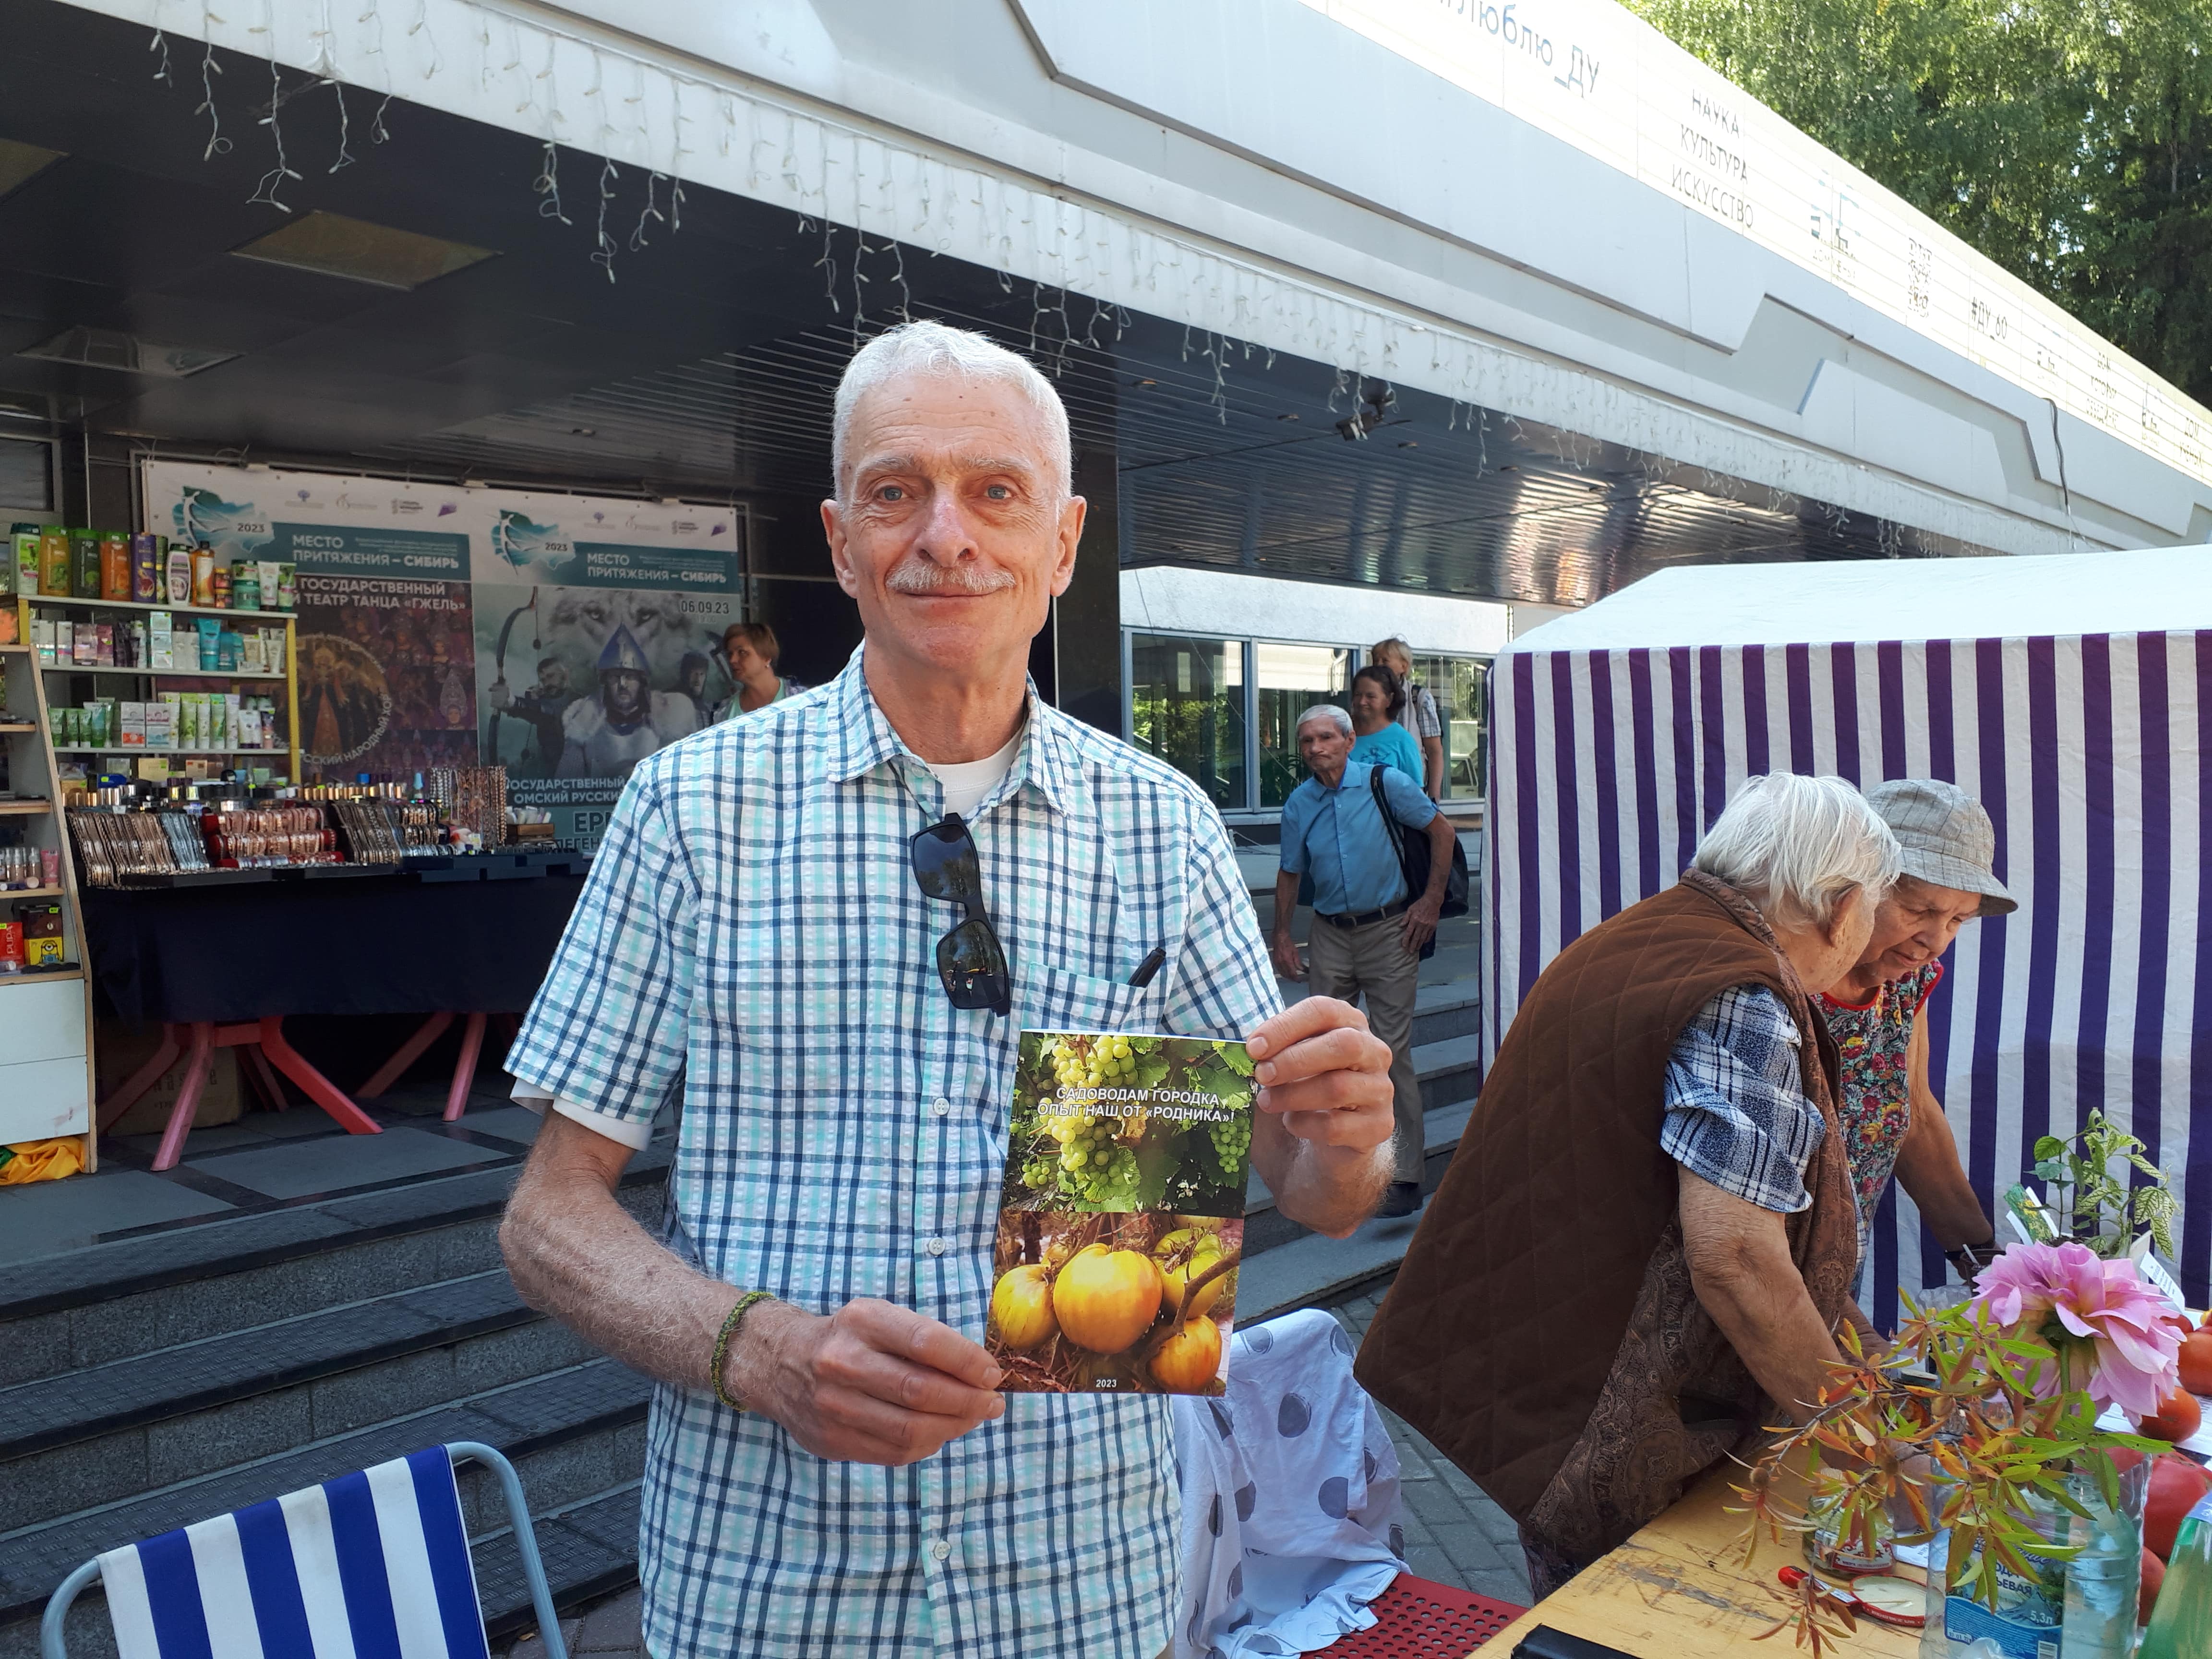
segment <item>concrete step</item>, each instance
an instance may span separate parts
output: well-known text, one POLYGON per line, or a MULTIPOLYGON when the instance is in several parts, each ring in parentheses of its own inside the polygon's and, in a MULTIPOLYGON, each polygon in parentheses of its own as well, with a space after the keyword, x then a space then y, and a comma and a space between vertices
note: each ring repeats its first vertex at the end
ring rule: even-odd
MULTIPOLYGON (((1479 981, 1470 978, 1421 983, 1418 986, 1413 1025, 1413 1040, 1416 1048, 1457 1037, 1477 1034, 1481 1010, 1479 981)), ((1285 1006, 1303 1000, 1309 993, 1306 984, 1277 980, 1285 1006)))
POLYGON ((1404 1218, 1370 1219, 1349 1237, 1337 1241, 1308 1232, 1242 1265, 1237 1274, 1236 1319, 1241 1328, 1308 1306, 1395 1271, 1402 1260, 1443 1164, 1432 1158, 1421 1211, 1404 1218))
MULTIPOLYGON (((0 1388, 97 1365, 501 1267, 495 1231, 519 1168, 513 1165, 155 1232, 11 1264, 0 1280, 0 1388)), ((641 1215, 655 1213, 673 1144, 658 1140, 636 1156, 622 1178, 623 1200, 641 1215)))
MULTIPOLYGON (((1455 1147, 1470 1110, 1475 1090, 1479 1038, 1473 1034, 1417 1047, 1413 1054, 1424 1103, 1425 1189, 1433 1186, 1455 1147)), ((1279 1212, 1272 1193, 1255 1171, 1249 1181, 1245 1214, 1244 1255, 1249 1258, 1311 1236, 1308 1229, 1279 1212)))
MULTIPOLYGON (((535 1513, 550 1515, 634 1486, 642 1468, 644 1422, 652 1384, 611 1359, 599 1358, 384 1421, 0 1536, 0 1659, 35 1652, 37 1620, 52 1589, 80 1562, 108 1549, 436 1443, 472 1439, 493 1444, 516 1463, 535 1513)), ((495 1479, 473 1467, 459 1473, 464 1520, 472 1537, 494 1532, 505 1525, 495 1479)), ((626 1550, 634 1572, 635 1519, 633 1497, 628 1538, 593 1537, 599 1557, 618 1547, 626 1550)), ((589 1588, 567 1583, 571 1600, 611 1587, 603 1558, 589 1588)))
POLYGON ((525 1307, 503 1268, 313 1314, 0 1391, 0 1534, 366 1426, 580 1363, 594 1356, 588 1343, 525 1307))
POLYGON ((1479 986, 1473 979, 1419 987, 1413 1026, 1413 1040, 1417 1048, 1456 1037, 1475 1036, 1479 1030, 1481 1007, 1479 986))

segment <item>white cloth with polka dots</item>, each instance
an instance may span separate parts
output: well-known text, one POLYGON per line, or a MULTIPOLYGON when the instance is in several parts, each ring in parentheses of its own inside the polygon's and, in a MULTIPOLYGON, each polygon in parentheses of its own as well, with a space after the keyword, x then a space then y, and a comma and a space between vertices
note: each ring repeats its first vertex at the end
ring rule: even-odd
POLYGON ((1224 1398, 1178 1397, 1172 1401, 1182 1471, 1183 1595, 1174 1650, 1177 1659, 1255 1659, 1313 1651, 1376 1622, 1368 1607, 1403 1570, 1398 1461, 1376 1406, 1352 1375, 1352 1342, 1328 1312, 1307 1309, 1233 1334, 1224 1398))

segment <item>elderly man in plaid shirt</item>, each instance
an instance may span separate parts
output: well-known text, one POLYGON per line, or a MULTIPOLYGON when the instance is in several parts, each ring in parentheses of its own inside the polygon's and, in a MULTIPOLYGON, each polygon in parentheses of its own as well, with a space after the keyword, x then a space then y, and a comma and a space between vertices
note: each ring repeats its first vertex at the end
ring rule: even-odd
POLYGON ((1346 1235, 1372 1209, 1390 1173, 1390 1052, 1346 1004, 1316 997, 1283 1012, 1252 907, 1218 814, 1188 780, 1039 702, 1025 678, 1029 643, 1072 576, 1085 503, 1071 494, 1068 422, 1056 392, 1028 363, 975 335, 921 322, 878 337, 853 358, 835 402, 835 495, 822 509, 837 580, 860 605, 865 643, 836 682, 673 744, 639 763, 509 1065, 521 1097, 550 1105, 501 1235, 522 1294, 659 1383, 651 1415, 640 1544, 647 1647, 660 1659, 935 1651, 1009 1659, 1152 1659, 1167 1644, 1177 1596, 1176 1457, 1164 1398, 1001 1394, 982 1336, 1018 1029, 1165 1030, 1249 1041, 1262 1087, 1251 1156, 1285 1212, 1330 1236, 1346 1235), (669 1105, 681 1113, 664 1242, 652 1241, 611 1196, 623 1167, 669 1105), (1157 947, 1165 965, 1143 987, 1128 981, 1157 947))

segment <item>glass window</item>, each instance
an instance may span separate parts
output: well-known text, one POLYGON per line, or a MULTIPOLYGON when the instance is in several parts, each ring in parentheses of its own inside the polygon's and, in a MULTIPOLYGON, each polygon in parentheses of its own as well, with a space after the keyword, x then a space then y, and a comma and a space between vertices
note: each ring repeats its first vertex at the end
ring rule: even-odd
POLYGON ((1256 723, 1259 759, 1260 807, 1279 808, 1307 774, 1297 750, 1293 722, 1305 708, 1317 702, 1343 703, 1353 666, 1352 652, 1342 648, 1261 642, 1256 645, 1256 723))
POLYGON ((1488 661, 1485 659, 1415 655, 1412 659, 1413 683, 1427 687, 1435 700, 1443 729, 1446 799, 1480 799, 1486 783, 1486 751, 1483 702, 1488 661))
POLYGON ((1218 808, 1234 811, 1247 806, 1243 642, 1133 634, 1130 638, 1132 740, 1137 748, 1164 759, 1200 784, 1218 808))

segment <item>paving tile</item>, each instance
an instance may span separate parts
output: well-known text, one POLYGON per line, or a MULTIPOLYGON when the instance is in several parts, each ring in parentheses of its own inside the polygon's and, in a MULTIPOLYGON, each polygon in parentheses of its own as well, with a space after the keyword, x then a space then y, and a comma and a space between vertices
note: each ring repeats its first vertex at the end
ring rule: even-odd
POLYGON ((1506 1564, 1504 1552, 1470 1520, 1437 1527, 1432 1529, 1432 1541, 1459 1565, 1463 1574, 1501 1569, 1506 1564))
MULTIPOLYGON (((515 1641, 512 1647, 505 1650, 508 1659, 544 1659, 550 1650, 534 1631, 515 1641)), ((564 1642, 571 1653, 575 1652, 574 1640, 583 1621, 580 1619, 564 1619, 560 1625, 564 1642)))
POLYGON ((343 1133, 341 1125, 320 1107, 299 1101, 284 1112, 258 1110, 246 1114, 240 1120, 240 1123, 272 1139, 292 1139, 343 1133))
POLYGON ((1402 1484, 1401 1490, 1406 1508, 1435 1528, 1468 1522, 1468 1504, 1436 1480, 1402 1484))
POLYGON ((91 1244, 104 1234, 192 1217, 234 1214, 234 1206, 146 1171, 118 1168, 64 1181, 33 1184, 11 1189, 0 1210, 0 1266, 28 1261, 91 1244))
POLYGON ((500 1160, 504 1156, 495 1150, 413 1130, 402 1124, 377 1135, 331 1136, 211 1157, 195 1166, 230 1182, 280 1199, 303 1198, 500 1160))
MULTIPOLYGON (((197 1127, 188 1134, 186 1165, 191 1164, 194 1156, 267 1144, 268 1137, 243 1121, 202 1129, 197 1127)), ((149 1158, 157 1152, 163 1135, 158 1133, 117 1137, 117 1145, 144 1153, 149 1158)))
POLYGON ((641 1591, 634 1589, 598 1607, 585 1616, 571 1650, 582 1654, 636 1653, 641 1647, 641 1591))
POLYGON ((507 1103, 481 1110, 472 1103, 455 1126, 473 1132, 501 1138, 525 1146, 532 1145, 543 1118, 526 1108, 507 1103))

